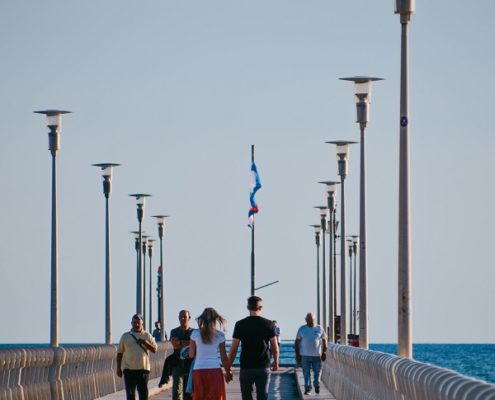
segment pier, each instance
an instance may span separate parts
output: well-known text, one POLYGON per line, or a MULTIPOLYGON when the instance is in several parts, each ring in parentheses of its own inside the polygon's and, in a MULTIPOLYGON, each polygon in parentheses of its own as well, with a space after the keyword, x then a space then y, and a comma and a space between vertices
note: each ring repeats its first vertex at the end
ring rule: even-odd
MULTIPOLYGON (((313 398, 345 400, 351 399, 412 400, 461 400, 493 400, 495 396, 495 385, 467 377, 450 370, 419 362, 403 357, 347 346, 330 344, 327 351, 327 359, 323 364, 322 382, 327 390, 313 398)), ((96 345, 62 348, 19 348, 0 351, 0 400, 87 400, 104 398, 117 400, 123 398, 123 381, 116 377, 116 347, 112 345, 96 345)), ((283 366, 280 371, 273 374, 270 389, 271 398, 284 400, 303 399, 300 388, 301 382, 300 370, 283 366)), ((170 342, 159 343, 158 353, 151 355, 150 388, 156 388, 157 379, 161 374, 164 358, 173 351, 170 342)), ((227 386, 229 400, 240 400, 237 375, 236 380, 227 386)), ((160 393, 153 389, 154 398, 163 399, 170 395, 170 386, 160 393)))

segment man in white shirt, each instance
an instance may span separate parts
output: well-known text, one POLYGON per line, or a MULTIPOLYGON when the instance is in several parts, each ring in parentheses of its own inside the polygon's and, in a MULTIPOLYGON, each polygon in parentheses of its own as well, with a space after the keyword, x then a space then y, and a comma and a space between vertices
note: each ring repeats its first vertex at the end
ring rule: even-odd
POLYGON ((131 324, 133 329, 123 334, 120 340, 117 352, 117 376, 121 377, 124 376, 124 380, 127 400, 135 400, 136 387, 138 392, 140 400, 148 400, 148 384, 149 374, 151 367, 149 356, 149 351, 155 353, 157 350, 157 346, 151 334, 145 331, 143 327, 143 321, 140 314, 135 314, 132 318, 131 324))
POLYGON ((304 394, 307 395, 311 392, 311 369, 313 369, 313 382, 317 395, 320 391, 321 365, 321 361, 325 361, 326 357, 326 335, 324 329, 315 323, 315 315, 312 313, 308 313, 305 319, 307 324, 300 327, 296 336, 295 344, 296 361, 302 364, 305 388, 304 394))

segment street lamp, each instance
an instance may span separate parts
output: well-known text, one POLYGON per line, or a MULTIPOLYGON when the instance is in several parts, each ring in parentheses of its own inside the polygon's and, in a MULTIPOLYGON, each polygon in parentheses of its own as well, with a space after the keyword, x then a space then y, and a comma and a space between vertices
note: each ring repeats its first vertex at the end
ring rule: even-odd
POLYGON ((319 261, 320 259, 319 254, 320 240, 321 226, 319 225, 309 225, 309 226, 314 228, 316 248, 316 256, 317 264, 316 262, 317 269, 316 273, 317 279, 316 284, 317 288, 316 292, 317 294, 317 323, 320 324, 320 274, 319 261))
MULTIPOLYGON (((353 317, 353 323, 354 329, 353 333, 356 334, 357 324, 357 319, 358 311, 356 295, 357 293, 357 278, 356 280, 357 274, 357 256, 359 245, 359 235, 353 235, 351 236, 353 243, 353 247, 352 245, 354 259, 354 263, 353 267, 354 271, 353 288, 353 303, 354 305, 352 317, 353 317)), ((359 306, 359 320, 361 324, 361 309, 359 306)), ((358 333, 359 342, 361 348, 361 337, 358 333)), ((359 271, 360 275, 361 277, 361 271, 359 271)), ((360 294, 361 292, 361 286, 360 287, 360 294)), ((362 254, 359 255, 362 257, 362 254)), ((361 261, 360 266, 361 268, 361 261)), ((360 280, 360 286, 361 282, 360 280)))
POLYGON ((51 297, 50 320, 50 343, 52 347, 58 347, 59 343, 58 338, 58 241, 57 206, 56 153, 59 149, 61 126, 61 118, 62 114, 70 113, 70 111, 54 110, 48 110, 34 111, 34 113, 42 114, 46 115, 47 121, 47 125, 50 130, 49 134, 49 147, 52 157, 52 209, 51 232, 51 297))
POLYGON ((146 253, 148 240, 149 236, 147 235, 142 235, 142 243, 141 241, 142 249, 142 297, 143 311, 142 315, 143 319, 143 327, 147 326, 146 325, 147 317, 146 294, 146 253))
POLYGON ((329 320, 328 339, 329 343, 335 343, 335 316, 336 286, 335 282, 336 278, 335 270, 335 266, 333 262, 333 255, 335 251, 333 238, 334 234, 334 228, 333 230, 336 205, 335 190, 336 190, 335 186, 340 182, 332 181, 323 181, 319 183, 326 185, 325 189, 327 196, 327 207, 329 211, 329 219, 328 223, 329 239, 329 287, 328 291, 329 299, 329 320))
POLYGON ((160 340, 164 342, 166 329, 165 325, 164 312, 164 279, 163 252, 163 241, 165 222, 165 218, 170 217, 167 215, 154 215, 153 217, 157 219, 158 227, 158 233, 160 244, 160 266, 158 272, 158 282, 159 282, 157 290, 158 300, 157 304, 158 312, 158 319, 161 325, 160 340))
POLYGON ((349 158, 349 145, 357 142, 351 141, 330 141, 325 143, 336 144, 336 150, 338 165, 338 173, 341 179, 341 213, 340 224, 341 232, 340 236, 341 250, 340 249, 341 271, 340 275, 341 283, 341 301, 340 332, 341 344, 347 344, 346 307, 346 290, 345 286, 346 282, 345 275, 346 264, 345 255, 345 240, 346 236, 345 231, 345 187, 344 183, 347 175, 347 162, 349 158))
POLYGON ((366 239, 367 231, 366 206, 366 158, 365 135, 365 130, 369 117, 369 111, 371 100, 371 82, 382 80, 382 78, 363 76, 348 77, 339 79, 354 82, 354 95, 357 113, 356 122, 360 124, 360 233, 360 277, 360 318, 359 337, 360 347, 367 349, 368 345, 367 281, 367 252, 366 247, 367 243, 366 239))
POLYGON ((134 234, 135 240, 136 262, 136 308, 137 310, 139 287, 139 285, 141 281, 140 274, 140 257, 141 249, 139 237, 139 231, 131 231, 130 233, 134 234))
POLYGON ((113 167, 120 166, 120 164, 110 163, 100 163, 92 165, 101 168, 103 179, 103 191, 105 198, 105 344, 112 344, 111 319, 111 273, 110 250, 110 234, 109 211, 109 199, 111 191, 111 180, 113 167))
POLYGON ((353 318, 354 304, 353 284, 354 280, 353 277, 355 272, 353 268, 353 240, 350 238, 346 240, 348 249, 349 261, 349 295, 350 317, 350 334, 354 336, 354 326, 353 322, 354 322, 353 318))
POLYGON ((326 271, 325 244, 326 240, 325 236, 326 230, 326 217, 328 210, 326 206, 317 206, 313 208, 316 208, 320 210, 321 226, 322 258, 322 322, 323 328, 326 333, 327 329, 327 312, 326 307, 327 303, 326 298, 326 271))
MULTIPOLYGON (((128 195, 136 199, 137 209, 137 216, 139 227, 138 233, 139 237, 139 247, 141 247, 142 239, 142 221, 144 216, 145 200, 146 197, 152 196, 148 194, 137 193, 128 195)), ((142 270, 143 272, 142 264, 143 266, 141 253, 142 252, 138 251, 138 269, 137 280, 136 309, 136 313, 143 314, 143 306, 142 281, 142 270)))
POLYGON ((148 239, 148 245, 149 267, 149 332, 152 332, 153 328, 152 327, 153 322, 152 311, 152 292, 153 294, 152 287, 152 261, 153 245, 156 240, 154 239, 148 239))
POLYGON ((400 96, 400 144, 399 167, 399 231, 398 254, 398 356, 412 358, 411 274, 411 230, 410 223, 411 219, 409 157, 409 136, 408 129, 409 117, 408 94, 408 47, 407 30, 410 17, 415 11, 415 0, 395 0, 395 13, 400 15, 401 31, 401 73, 400 96))

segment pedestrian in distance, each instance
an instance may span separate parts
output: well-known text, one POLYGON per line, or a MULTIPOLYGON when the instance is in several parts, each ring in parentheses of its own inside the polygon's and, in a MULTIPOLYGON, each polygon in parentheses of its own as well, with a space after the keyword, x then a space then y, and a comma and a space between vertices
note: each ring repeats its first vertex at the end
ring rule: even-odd
POLYGON ((116 373, 118 377, 124 377, 126 396, 126 400, 135 400, 136 388, 139 395, 139 400, 148 400, 148 383, 151 366, 149 354, 150 351, 154 353, 157 351, 157 346, 151 334, 144 330, 142 318, 140 314, 136 314, 132 317, 131 324, 132 327, 130 331, 123 334, 120 340, 117 351, 117 368, 116 373))
POLYGON ((268 390, 270 378, 270 347, 272 352, 273 360, 271 370, 275 372, 278 368, 279 356, 279 351, 275 333, 273 327, 272 321, 261 316, 262 308, 262 298, 255 296, 250 296, 247 302, 247 308, 249 312, 249 316, 236 322, 233 334, 232 344, 230 349, 229 356, 230 363, 232 364, 236 356, 239 344, 241 344, 240 367, 240 373, 239 377, 241 390, 242 400, 252 400, 253 384, 256 388, 256 394, 257 400, 266 400, 268 395, 268 390))
POLYGON ((312 388, 311 381, 311 368, 313 371, 313 384, 315 389, 315 393, 320 393, 321 364, 326 358, 326 335, 323 328, 315 323, 315 315, 312 313, 308 313, 305 318, 306 324, 300 327, 298 330, 294 344, 297 364, 302 364, 305 390, 304 393, 306 395, 310 394, 312 388))
POLYGON ((186 389, 189 375, 192 359, 181 357, 181 350, 190 345, 190 337, 193 330, 189 325, 191 317, 189 310, 180 310, 178 317, 180 324, 177 328, 172 329, 170 333, 170 340, 174 349, 174 354, 177 360, 172 369, 173 384, 172 389, 172 400, 190 400, 191 398, 190 394, 186 392, 186 389))
POLYGON ((155 342, 160 342, 161 340, 161 323, 158 321, 156 321, 154 325, 155 325, 155 329, 153 330, 152 334, 154 338, 155 342))
POLYGON ((199 329, 195 329, 191 335, 189 351, 189 357, 194 359, 193 363, 192 382, 192 396, 194 400, 226 400, 225 383, 232 381, 231 364, 226 352, 224 331, 226 327, 226 321, 223 317, 219 315, 215 309, 210 307, 204 309, 203 313, 196 319, 199 329), (225 376, 222 371, 221 364, 225 371, 225 376), (219 331, 217 327, 223 328, 219 331))

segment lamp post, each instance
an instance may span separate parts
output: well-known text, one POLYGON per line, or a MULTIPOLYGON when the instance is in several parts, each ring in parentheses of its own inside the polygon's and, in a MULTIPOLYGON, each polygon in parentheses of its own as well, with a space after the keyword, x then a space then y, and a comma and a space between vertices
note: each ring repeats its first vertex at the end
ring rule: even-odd
POLYGON ((110 234, 109 211, 109 199, 111 192, 111 180, 113 167, 120 166, 120 164, 110 163, 101 163, 92 165, 101 168, 103 179, 103 191, 105 198, 105 344, 112 344, 111 317, 111 273, 110 250, 110 234))
POLYGON ((62 114, 70 113, 70 111, 54 110, 49 110, 34 111, 34 113, 43 114, 47 117, 47 125, 50 130, 48 134, 49 138, 49 147, 52 157, 52 199, 51 238, 51 287, 50 326, 50 345, 57 348, 59 344, 58 335, 58 231, 57 208, 57 185, 56 162, 56 154, 59 149, 60 136, 61 130, 61 118, 62 114))
POLYGON ((315 208, 319 209, 321 222, 321 231, 322 253, 322 314, 322 322, 323 328, 326 333, 327 329, 327 312, 326 305, 327 307, 326 294, 326 259, 325 255, 326 251, 325 247, 326 237, 325 239, 326 227, 326 217, 328 210, 326 206, 316 206, 315 208))
POLYGON ((365 129, 369 119, 369 112, 371 100, 371 82, 381 80, 382 78, 363 76, 348 77, 339 79, 354 82, 354 97, 356 105, 356 121, 360 126, 360 233, 360 260, 359 264, 360 282, 360 318, 359 337, 360 347, 364 348, 368 348, 367 284, 367 252, 366 247, 367 243, 366 239, 367 231, 366 206, 366 157, 365 134, 365 129))
POLYGON ((410 221, 411 217, 410 194, 409 151, 409 136, 408 127, 409 117, 408 94, 408 40, 407 35, 408 23, 415 10, 415 0, 395 0, 395 13, 400 15, 401 31, 401 73, 400 96, 400 144, 399 167, 399 225, 398 258, 398 356, 412 358, 412 333, 411 300, 411 232, 410 221))
POLYGON ((347 344, 347 327, 346 320, 347 316, 346 309, 346 287, 345 271, 346 267, 345 252, 345 240, 346 236, 345 229, 346 226, 345 221, 345 179, 347 175, 347 162, 349 158, 349 145, 356 143, 352 141, 331 141, 325 143, 336 144, 336 149, 338 165, 338 173, 341 179, 341 214, 340 225, 341 231, 340 235, 341 251, 340 249, 341 271, 340 275, 341 283, 341 299, 340 332, 341 344, 347 344))
POLYGON ((336 208, 335 187, 340 182, 330 181, 323 181, 319 183, 326 185, 327 203, 327 207, 329 211, 328 231, 329 233, 329 259, 328 300, 329 319, 328 340, 329 343, 335 343, 335 291, 336 287, 335 282, 336 277, 333 259, 333 255, 335 251, 333 238, 334 234, 334 213, 336 208))
POLYGON ((141 244, 142 252, 142 298, 143 311, 142 313, 143 321, 143 326, 145 329, 147 318, 146 294, 146 258, 147 244, 149 236, 147 235, 142 235, 142 240, 141 244))
POLYGON ((165 222, 165 218, 170 217, 167 215, 154 215, 153 217, 157 219, 158 227, 158 235, 160 243, 160 266, 158 272, 158 276, 159 284, 157 290, 157 305, 158 319, 160 323, 161 327, 161 331, 160 335, 161 341, 164 341, 166 329, 165 325, 164 312, 164 281, 163 248, 163 241, 165 222))
MULTIPOLYGON (((354 271, 353 290, 353 294, 354 298, 353 301, 354 307, 352 317, 353 315, 354 334, 356 334, 357 326, 357 318, 358 312, 356 295, 357 293, 357 257, 359 245, 359 235, 352 235, 351 237, 353 242, 353 246, 354 266, 353 265, 354 271)), ((359 306, 359 320, 361 324, 361 309, 359 306)), ((360 333, 359 336, 359 344, 360 342, 360 333)), ((359 288, 361 294, 361 286, 359 288)), ((361 285, 361 280, 359 284, 361 285)), ((361 271, 358 272, 361 274, 361 271)), ((361 261, 360 266, 361 268, 361 261)), ((361 258, 361 253, 360 256, 361 258)))
POLYGON ((350 319, 349 317, 350 323, 350 334, 353 335, 355 330, 354 323, 353 315, 354 309, 354 297, 353 284, 354 280, 353 278, 355 272, 353 266, 353 239, 347 239, 346 241, 347 243, 349 259, 349 297, 350 319))
MULTIPOLYGON (((137 206, 137 216, 139 227, 138 234, 139 244, 139 248, 141 247, 142 239, 142 221, 144 216, 145 202, 145 198, 152 196, 148 194, 139 193, 134 194, 130 194, 131 197, 135 197, 137 206)), ((137 285, 137 290, 136 313, 143 314, 143 310, 142 277, 143 265, 142 261, 141 251, 138 251, 138 262, 137 285)))
POLYGON ((152 287, 152 261, 153 245, 156 240, 154 239, 148 239, 147 243, 148 245, 149 267, 149 332, 152 332, 153 330, 152 326, 153 322, 152 311, 152 292, 153 294, 152 287))
POLYGON ((138 297, 140 280, 140 250, 141 248, 139 238, 139 231, 131 231, 130 233, 134 234, 135 240, 136 262, 136 310, 138 309, 137 306, 139 298, 138 297))
POLYGON ((317 323, 320 324, 321 317, 320 312, 320 273, 319 262, 320 258, 319 256, 320 240, 321 226, 319 225, 309 225, 314 228, 316 248, 316 261, 317 259, 316 267, 317 265, 316 274, 317 279, 316 282, 317 291, 316 289, 317 296, 317 300, 316 302, 317 308, 317 323))

